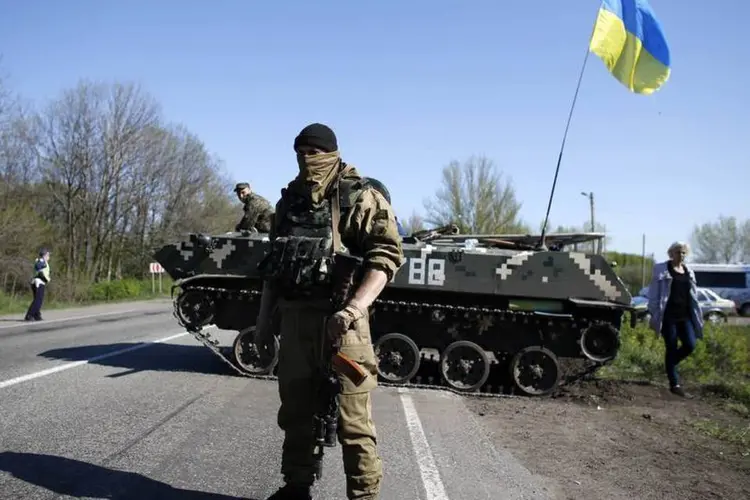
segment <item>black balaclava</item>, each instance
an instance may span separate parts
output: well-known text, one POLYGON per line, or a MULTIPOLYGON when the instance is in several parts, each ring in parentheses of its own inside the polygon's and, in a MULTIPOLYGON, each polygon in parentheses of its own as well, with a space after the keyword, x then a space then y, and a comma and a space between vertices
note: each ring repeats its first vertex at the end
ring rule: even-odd
POLYGON ((309 195, 313 204, 318 204, 323 200, 328 187, 335 178, 341 164, 336 137, 334 133, 328 126, 318 123, 313 123, 301 130, 294 142, 295 151, 300 146, 314 147, 325 152, 306 156, 297 152, 299 170, 297 186, 309 195))
POLYGON ((300 146, 314 147, 328 153, 338 150, 337 139, 335 134, 332 129, 325 125, 320 123, 314 123, 303 128, 295 139, 294 146, 295 151, 300 146))

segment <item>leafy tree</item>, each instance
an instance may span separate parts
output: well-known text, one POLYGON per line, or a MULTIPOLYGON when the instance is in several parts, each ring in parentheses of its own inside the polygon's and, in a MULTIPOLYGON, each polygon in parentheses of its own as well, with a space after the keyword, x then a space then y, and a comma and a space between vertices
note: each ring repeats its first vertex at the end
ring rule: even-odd
POLYGON ((750 220, 738 221, 736 217, 720 215, 716 221, 694 226, 691 236, 691 241, 693 248, 693 261, 705 263, 733 263, 747 261, 750 257, 750 220))
POLYGON ((745 263, 750 263, 750 219, 748 219, 742 224, 740 233, 741 237, 741 261, 745 263))

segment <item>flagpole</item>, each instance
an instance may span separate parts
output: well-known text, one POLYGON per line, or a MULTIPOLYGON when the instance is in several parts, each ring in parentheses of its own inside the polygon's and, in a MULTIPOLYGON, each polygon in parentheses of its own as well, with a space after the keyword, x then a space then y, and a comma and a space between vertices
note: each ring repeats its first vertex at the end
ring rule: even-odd
POLYGON ((582 81, 585 71, 590 52, 590 47, 599 13, 599 9, 597 9, 597 15, 594 21, 587 45, 585 56, 582 63, 575 90, 565 127, 556 167, 551 191, 542 231, 540 243, 543 247, 552 202, 554 195, 560 167, 563 154, 569 129, 582 81))

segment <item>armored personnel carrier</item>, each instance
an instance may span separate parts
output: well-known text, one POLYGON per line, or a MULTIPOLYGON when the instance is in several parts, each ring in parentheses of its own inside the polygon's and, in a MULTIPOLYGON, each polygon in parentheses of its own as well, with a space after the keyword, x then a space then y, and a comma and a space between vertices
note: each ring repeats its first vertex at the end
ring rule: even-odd
MULTIPOLYGON (((631 311, 631 322, 635 322, 628 290, 602 255, 580 253, 569 247, 605 237, 599 233, 552 234, 545 237, 544 246, 538 247, 539 235, 458 235, 455 225, 413 234, 402 241, 406 261, 371 308, 371 331, 379 361, 379 377, 385 385, 438 385, 458 392, 499 391, 501 386, 526 395, 545 395, 555 390, 562 379, 561 359, 581 360, 587 373, 615 358, 620 346, 619 331, 626 311, 631 311)), ((278 337, 259 351, 251 341, 260 303, 261 285, 256 268, 271 248, 266 234, 243 232, 217 235, 191 234, 183 241, 167 245, 156 252, 155 258, 175 281, 173 288, 175 317, 193 336, 229 364, 238 374, 266 378, 272 375, 278 358, 278 337), (209 325, 238 332, 231 349, 222 349, 206 330, 209 325)))

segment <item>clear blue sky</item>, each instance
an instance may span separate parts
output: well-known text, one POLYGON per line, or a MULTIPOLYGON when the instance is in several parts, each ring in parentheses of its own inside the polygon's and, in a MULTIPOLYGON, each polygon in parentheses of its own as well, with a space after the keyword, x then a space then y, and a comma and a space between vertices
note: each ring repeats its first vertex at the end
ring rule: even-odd
MULTIPOLYGON (((0 48, 3 68, 13 88, 38 103, 56 97, 62 88, 74 86, 79 78, 138 81, 162 103, 165 117, 190 127, 223 159, 235 181, 250 181, 258 192, 276 201, 280 189, 297 173, 292 144, 296 132, 309 122, 321 121, 335 128, 344 159, 389 185, 397 214, 404 219, 438 188, 441 166, 479 153, 490 157, 511 178, 523 203, 523 218, 536 229, 543 218, 569 106, 599 3, 595 0, 499 1, 280 1, 275 2, 170 0, 151 1, 36 0, 27 2, 0 0, 0 48)), ((580 191, 594 191, 597 219, 606 224, 612 238, 609 248, 640 253, 642 233, 646 233, 648 251, 662 258, 673 239, 687 239, 694 223, 713 220, 720 214, 750 217, 748 186, 750 123, 750 47, 745 36, 750 5, 744 1, 651 0, 671 47, 673 75, 664 87, 651 97, 631 94, 608 74, 600 60, 590 56, 568 140, 551 216, 552 224, 580 224, 588 219, 590 207, 580 191)))

